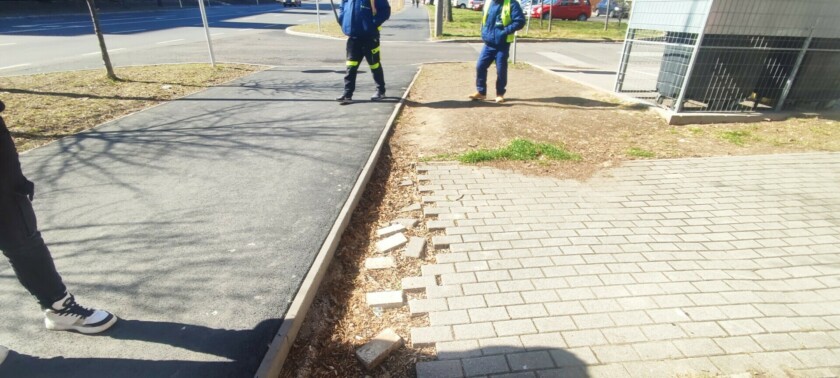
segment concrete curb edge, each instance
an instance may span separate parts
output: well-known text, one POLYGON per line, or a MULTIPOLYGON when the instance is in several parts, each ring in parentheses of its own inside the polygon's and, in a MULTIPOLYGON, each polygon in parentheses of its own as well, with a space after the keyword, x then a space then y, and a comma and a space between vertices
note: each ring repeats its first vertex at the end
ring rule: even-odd
POLYGON ((291 30, 291 27, 285 29, 286 34, 294 36, 311 38, 342 41, 346 40, 346 38, 339 38, 330 36, 311 33, 302 32, 291 30))
POLYGON ((373 173, 386 140, 393 127, 397 117, 405 105, 407 97, 422 71, 421 66, 409 84, 382 132, 367 162, 361 172, 346 203, 345 203, 300 287, 283 319, 280 327, 269 347, 255 375, 258 378, 274 378, 278 376, 300 329, 311 304, 324 277, 340 241, 342 235, 349 223, 352 215, 373 173))

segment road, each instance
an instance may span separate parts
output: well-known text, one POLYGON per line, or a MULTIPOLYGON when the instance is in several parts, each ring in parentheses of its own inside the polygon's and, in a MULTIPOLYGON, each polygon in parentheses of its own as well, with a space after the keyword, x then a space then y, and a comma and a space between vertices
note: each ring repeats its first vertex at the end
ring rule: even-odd
MULTIPOLYGON (((103 63, 90 18, 83 15, 4 19, 0 27, 0 75, 22 74, 67 69, 63 67, 98 67, 103 63)), ((187 54, 188 58, 203 61, 208 60, 201 18, 197 8, 102 14, 101 25, 112 61, 116 65, 138 64, 136 57, 142 56, 164 62, 183 58, 183 54, 176 53, 180 47, 198 43, 203 49, 203 55, 187 54)), ((289 26, 316 21, 315 4, 306 2, 302 8, 285 8, 275 3, 270 5, 228 6, 207 7, 211 38, 218 44, 245 39, 254 39, 269 31, 283 29, 289 26)), ((323 22, 333 22, 329 2, 320 10, 323 22)), ((233 60, 247 61, 248 56, 238 57, 233 56, 233 60)))

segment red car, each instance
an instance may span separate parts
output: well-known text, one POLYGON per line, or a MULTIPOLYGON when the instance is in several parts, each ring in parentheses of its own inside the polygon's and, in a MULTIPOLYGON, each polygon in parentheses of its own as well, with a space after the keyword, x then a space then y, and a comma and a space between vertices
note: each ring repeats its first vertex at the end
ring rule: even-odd
POLYGON ((483 9, 483 0, 468 0, 467 7, 476 11, 482 11, 483 9))
POLYGON ((541 6, 537 0, 533 0, 534 4, 531 9, 531 17, 549 19, 549 7, 551 10, 551 19, 560 19, 586 21, 591 15, 592 7, 589 0, 544 0, 541 6))

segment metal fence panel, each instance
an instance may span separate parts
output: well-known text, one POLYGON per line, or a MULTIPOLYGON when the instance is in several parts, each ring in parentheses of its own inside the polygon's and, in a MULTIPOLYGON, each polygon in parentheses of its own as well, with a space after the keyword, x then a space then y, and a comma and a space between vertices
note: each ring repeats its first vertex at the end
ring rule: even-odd
POLYGON ((636 0, 617 77, 616 90, 647 100, 674 111, 697 112, 720 112, 765 111, 806 108, 827 109, 840 106, 840 0, 636 0))

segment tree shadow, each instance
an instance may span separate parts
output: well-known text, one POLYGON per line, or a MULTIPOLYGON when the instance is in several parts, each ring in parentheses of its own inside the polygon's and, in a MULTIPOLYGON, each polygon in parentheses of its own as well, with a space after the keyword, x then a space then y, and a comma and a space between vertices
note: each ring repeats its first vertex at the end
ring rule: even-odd
POLYGON ((437 352, 437 361, 418 362, 416 369, 417 376, 454 376, 475 377, 511 373, 532 377, 535 373, 542 377, 588 378, 589 374, 587 366, 594 361, 591 356, 579 356, 563 347, 539 344, 524 346, 517 340, 518 344, 504 343, 496 343, 492 346, 473 348, 467 348, 456 351, 437 352), (583 359, 590 359, 589 363, 583 359))
POLYGON ((102 376, 121 377, 163 377, 176 376, 199 377, 242 377, 253 376, 267 350, 268 345, 281 323, 281 319, 269 319, 259 323, 254 329, 241 330, 216 329, 192 324, 124 319, 120 319, 113 328, 100 335, 87 337, 111 338, 123 341, 138 341, 167 345, 180 349, 216 356, 230 361, 208 361, 180 360, 175 357, 169 360, 150 360, 139 358, 66 358, 62 357, 44 358, 22 354, 12 351, 0 366, 0 377, 94 377, 102 376))

